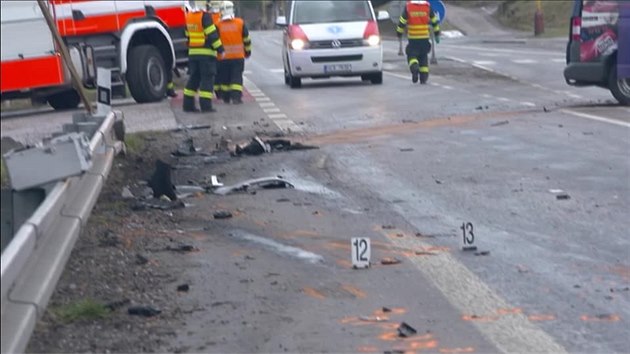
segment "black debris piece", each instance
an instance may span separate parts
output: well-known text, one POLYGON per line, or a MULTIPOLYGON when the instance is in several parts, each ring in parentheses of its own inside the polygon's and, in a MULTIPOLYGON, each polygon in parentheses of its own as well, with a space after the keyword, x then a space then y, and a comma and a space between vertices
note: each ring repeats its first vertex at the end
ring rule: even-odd
POLYGON ((232 218, 232 213, 228 211, 221 210, 213 213, 214 220, 215 219, 225 219, 232 218))
POLYGON ((474 255, 477 256, 486 256, 490 254, 490 251, 478 251, 480 252, 475 252, 474 255))
POLYGON ((560 193, 556 195, 556 199, 559 200, 569 200, 570 198, 569 194, 562 192, 564 193, 560 193))
POLYGON ((152 317, 157 315, 161 313, 161 310, 156 309, 150 306, 133 306, 128 308, 128 313, 129 315, 133 315, 147 317, 152 317))
POLYGON ((403 350, 387 350, 389 351, 384 351, 384 354, 403 354, 406 352, 403 350))
POLYGON ((172 182, 171 175, 171 166, 163 161, 158 159, 156 162, 155 170, 148 184, 152 189, 154 198, 159 199, 163 195, 167 196, 171 200, 173 201, 177 199, 174 186, 172 182))
POLYGON ((123 300, 113 301, 106 304, 105 305, 106 308, 113 312, 114 311, 129 304, 131 300, 127 299, 121 299, 123 300))
POLYGON ((279 198, 281 199, 277 199, 276 202, 281 203, 286 202, 290 202, 290 199, 286 198, 279 198))
POLYGON ((509 124, 509 121, 505 120, 503 121, 502 121, 491 124, 492 127, 495 127, 509 124))
POLYGON ((157 200, 143 201, 137 201, 130 207, 134 211, 143 211, 151 209, 164 210, 169 210, 180 209, 185 208, 185 202, 177 200, 175 201, 156 199, 157 200))
POLYGON ((382 311, 385 313, 391 312, 392 311, 391 308, 387 307, 382 307, 382 311))
POLYGON ((409 337, 414 335, 418 333, 417 332, 416 329, 404 322, 402 322, 397 329, 399 337, 409 337))
POLYGON ((180 292, 188 292, 190 288, 191 287, 187 284, 182 284, 178 286, 177 287, 177 291, 180 292))
POLYGON ((382 225, 382 229, 390 230, 395 228, 395 226, 391 225, 382 225))
POLYGON ((300 150, 304 150, 319 149, 315 146, 306 145, 299 143, 293 143, 289 140, 285 139, 270 139, 265 141, 270 147, 272 151, 283 151, 300 150))
POLYGON ((412 148, 400 148, 399 150, 402 152, 412 152, 415 150, 412 148))
POLYGON ((191 252, 195 250, 195 247, 191 245, 182 244, 174 247, 168 246, 167 245, 166 250, 178 252, 191 252))
POLYGON ((174 156, 181 157, 185 157, 195 155, 197 151, 194 145, 193 138, 189 137, 181 143, 178 146, 177 150, 172 153, 174 156))
POLYGON ((138 253, 137 253, 135 257, 135 264, 138 265, 144 265, 148 263, 149 261, 149 259, 142 255, 138 253))
POLYGON ((205 129, 209 129, 212 127, 209 125, 180 125, 179 127, 174 130, 177 132, 191 130, 198 130, 205 129))
POLYGON ((243 146, 237 145, 235 149, 235 153, 237 156, 245 154, 246 155, 251 155, 255 156, 270 152, 271 150, 270 146, 263 141, 258 137, 254 137, 249 144, 243 146))
POLYGON ((289 182, 280 177, 267 177, 263 178, 255 179, 245 181, 235 185, 217 188, 213 193, 221 195, 226 195, 235 192, 248 192, 255 188, 267 189, 288 188, 294 188, 294 186, 289 182))

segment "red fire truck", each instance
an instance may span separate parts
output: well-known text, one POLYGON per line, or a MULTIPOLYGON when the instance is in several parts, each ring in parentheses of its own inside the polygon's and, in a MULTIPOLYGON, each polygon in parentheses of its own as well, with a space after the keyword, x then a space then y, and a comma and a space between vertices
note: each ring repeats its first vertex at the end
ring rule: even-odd
MULTIPOLYGON (((126 87, 137 102, 154 102, 163 99, 172 70, 187 64, 184 1, 116 0, 112 1, 92 0, 47 0, 47 5, 61 35, 67 46, 72 60, 85 87, 94 89, 96 82, 96 67, 110 68, 112 73, 112 93, 114 97, 126 96, 126 87)), ((49 103, 54 109, 65 109, 77 107, 80 101, 78 93, 73 89, 69 72, 65 66, 42 13, 36 1, 13 1, 1 0, 1 99, 30 98, 35 101, 49 103)))

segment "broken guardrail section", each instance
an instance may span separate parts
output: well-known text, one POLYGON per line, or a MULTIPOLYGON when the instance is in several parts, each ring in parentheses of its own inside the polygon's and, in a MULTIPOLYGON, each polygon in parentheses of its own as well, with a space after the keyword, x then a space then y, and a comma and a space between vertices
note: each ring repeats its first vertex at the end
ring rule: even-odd
POLYGON ((45 197, 41 203, 29 203, 30 210, 15 210, 14 214, 26 216, 11 240, 2 252, 1 263, 1 353, 15 353, 24 351, 38 319, 44 312, 77 238, 85 225, 112 166, 115 155, 124 150, 124 118, 121 111, 109 112, 101 117, 79 113, 73 116, 73 123, 65 125, 61 133, 35 147, 9 151, 5 157, 13 194, 14 206, 26 204, 14 202, 34 190, 43 190, 45 197))

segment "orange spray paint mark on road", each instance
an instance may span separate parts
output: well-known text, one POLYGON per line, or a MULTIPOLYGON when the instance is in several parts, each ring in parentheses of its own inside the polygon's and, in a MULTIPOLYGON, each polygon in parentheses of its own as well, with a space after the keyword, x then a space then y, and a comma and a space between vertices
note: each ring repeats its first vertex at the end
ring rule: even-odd
POLYGON ((351 262, 345 259, 339 259, 335 262, 340 266, 344 268, 352 268, 353 266, 351 262))
POLYGON ((501 308, 497 310, 497 314, 501 315, 520 314, 522 313, 522 309, 520 308, 501 308))
POLYGON ((439 349, 440 353, 450 354, 457 353, 471 353, 475 352, 475 348, 471 347, 467 347, 461 348, 457 347, 459 348, 443 348, 439 349))
POLYGON ((303 292, 307 295, 317 299, 325 299, 326 297, 326 296, 317 290, 313 288, 308 287, 304 287, 306 288, 303 288, 303 292))
POLYGON ((366 294, 364 292, 357 288, 351 285, 347 284, 342 284, 341 287, 343 290, 353 295, 357 298, 365 298, 366 296, 366 294))
POLYGON ((309 236, 307 237, 321 236, 317 232, 309 230, 298 230, 294 232, 293 231, 293 235, 298 236, 309 236))
POLYGON ((312 137, 305 141, 306 144, 322 145, 331 144, 340 144, 355 143, 372 139, 376 137, 381 137, 391 135, 396 135, 411 134, 417 130, 447 126, 454 126, 463 125, 478 120, 485 120, 500 117, 510 117, 524 114, 534 112, 533 110, 520 110, 522 111, 502 112, 489 112, 482 114, 477 114, 454 116, 437 118, 416 122, 412 124, 404 123, 355 129, 350 129, 312 137))
POLYGON ((357 351, 361 353, 369 353, 382 352, 377 347, 373 346, 361 346, 357 348, 357 351))
POLYGON ((384 332, 379 335, 378 338, 379 339, 383 341, 395 341, 399 339, 398 334, 397 332, 393 332, 387 331, 389 332, 384 332))
POLYGON ((583 315, 579 318, 583 321, 590 322, 617 322, 621 320, 621 316, 614 314, 602 314, 601 315, 591 316, 587 315, 583 315))
POLYGON ((547 314, 533 314, 528 316, 528 319, 533 322, 540 321, 551 321, 556 319, 557 318, 553 315, 547 314))
POLYGON ((630 266, 622 265, 617 265, 619 266, 614 266, 610 268, 611 271, 616 274, 620 276, 624 279, 626 280, 630 280, 630 266))
POLYGON ((414 350, 428 349, 432 349, 437 348, 438 344, 437 340, 434 340, 420 341, 415 340, 409 343, 409 349, 414 350))
POLYGON ((490 322, 498 320, 498 316, 487 316, 469 315, 463 315, 461 320, 467 321, 486 322, 490 322))

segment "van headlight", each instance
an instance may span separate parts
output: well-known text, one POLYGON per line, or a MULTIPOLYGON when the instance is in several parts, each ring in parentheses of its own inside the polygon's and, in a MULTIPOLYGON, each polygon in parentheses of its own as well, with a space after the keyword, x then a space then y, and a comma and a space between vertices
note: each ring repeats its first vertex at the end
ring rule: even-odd
POLYGON ((366 41, 369 46, 376 46, 380 44, 380 36, 376 35, 370 35, 367 39, 366 41))
POLYGON ((300 39, 293 39, 291 42, 291 48, 295 50, 303 50, 306 44, 304 40, 300 39))

